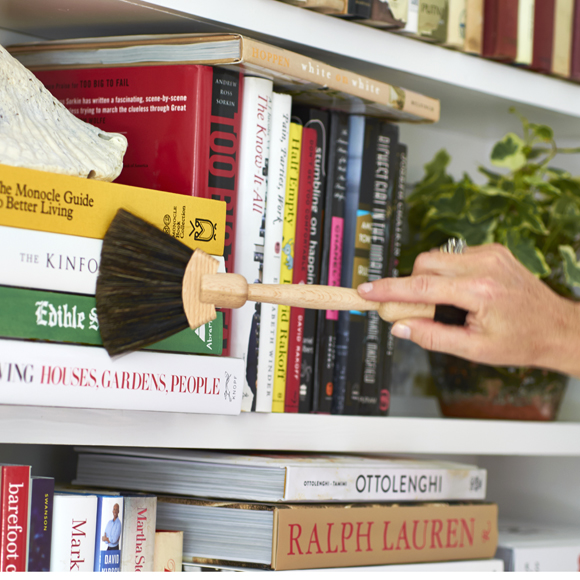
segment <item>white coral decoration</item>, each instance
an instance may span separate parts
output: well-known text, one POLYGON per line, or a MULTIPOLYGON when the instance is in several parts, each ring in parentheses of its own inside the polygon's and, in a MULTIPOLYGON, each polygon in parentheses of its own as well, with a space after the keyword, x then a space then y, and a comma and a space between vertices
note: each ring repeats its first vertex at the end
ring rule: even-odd
POLYGON ((112 182, 121 172, 123 157, 127 147, 127 137, 117 133, 107 133, 73 116, 43 85, 36 77, 0 46, 0 163, 10 165, 112 182))

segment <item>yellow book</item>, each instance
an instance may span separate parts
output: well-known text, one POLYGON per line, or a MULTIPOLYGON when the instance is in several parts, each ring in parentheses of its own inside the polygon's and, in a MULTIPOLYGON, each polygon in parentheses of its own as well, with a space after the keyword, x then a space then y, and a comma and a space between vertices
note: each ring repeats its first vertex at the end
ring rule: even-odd
POLYGON ((553 44, 551 72, 556 75, 566 78, 570 76, 573 27, 574 0, 556 0, 555 5, 553 44))
POLYGON ((179 240, 191 248, 200 248, 212 255, 223 255, 225 235, 226 206, 224 202, 153 190, 4 165, 0 165, 0 225, 5 226, 102 239, 118 209, 124 209, 151 223, 179 240))
MULTIPOLYGON (((284 217, 280 284, 291 284, 293 278, 294 242, 299 182, 302 130, 302 125, 295 123, 290 123, 289 147, 284 210, 284 217)), ((290 320, 290 306, 279 305, 278 310, 276 349, 276 363, 274 376, 272 412, 284 412, 287 358, 290 320)))

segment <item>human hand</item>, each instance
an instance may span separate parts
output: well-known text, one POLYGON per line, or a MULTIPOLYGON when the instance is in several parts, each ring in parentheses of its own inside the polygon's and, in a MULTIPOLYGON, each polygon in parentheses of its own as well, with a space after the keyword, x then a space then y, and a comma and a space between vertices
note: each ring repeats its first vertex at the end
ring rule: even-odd
POLYGON ((451 354, 480 363, 502 366, 529 366, 545 368, 580 376, 580 305, 558 295, 532 274, 502 245, 491 244, 467 248, 463 254, 445 254, 437 250, 417 256, 411 276, 403 278, 387 278, 359 286, 359 293, 366 299, 378 301, 394 301, 436 304, 450 304, 468 311, 465 327, 446 325, 424 318, 407 319, 396 322, 391 330, 394 336, 409 339, 427 349, 451 354))

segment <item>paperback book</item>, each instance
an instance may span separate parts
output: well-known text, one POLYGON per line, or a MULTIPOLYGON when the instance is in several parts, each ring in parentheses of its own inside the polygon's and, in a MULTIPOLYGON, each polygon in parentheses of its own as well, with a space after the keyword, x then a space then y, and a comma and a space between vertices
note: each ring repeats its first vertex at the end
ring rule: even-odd
POLYGON ((123 494, 123 527, 121 537, 121 572, 152 572, 154 564, 156 517, 157 497, 145 494, 123 494))
POLYGON ((28 561, 28 572, 50 572, 50 562, 53 514, 53 506, 55 483, 52 477, 32 476, 30 482, 30 515, 28 561))

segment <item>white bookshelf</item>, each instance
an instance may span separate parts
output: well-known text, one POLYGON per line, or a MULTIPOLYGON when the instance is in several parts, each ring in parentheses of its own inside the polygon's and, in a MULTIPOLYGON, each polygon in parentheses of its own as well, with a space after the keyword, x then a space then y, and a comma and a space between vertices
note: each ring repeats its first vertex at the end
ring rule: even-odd
MULTIPOLYGON (((401 125, 402 139, 409 145, 411 182, 421 175, 422 167, 442 145, 447 148, 453 157, 452 172, 475 171, 477 164, 487 158, 491 144, 509 130, 517 130, 520 122, 506 111, 512 105, 535 121, 550 124, 564 145, 580 139, 580 86, 341 20, 297 8, 271 0, 0 0, 0 43, 7 44, 26 40, 161 32, 238 31, 401 86, 442 99, 442 119, 437 125, 401 125)), ((70 409, 29 406, 0 406, 0 456, 18 457, 18 450, 34 450, 41 456, 58 446, 85 445, 126 445, 172 447, 371 452, 464 456, 489 469, 489 498, 500 503, 500 515, 576 523, 580 514, 580 498, 575 484, 580 474, 580 405, 576 401, 580 383, 573 381, 558 421, 552 423, 458 420, 419 416, 416 407, 394 409, 396 416, 385 418, 247 414, 237 417, 70 409)), ((562 161, 561 166, 574 168, 574 161, 562 161)))

